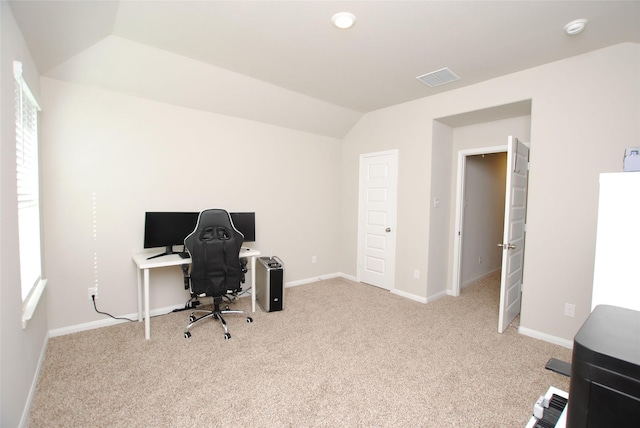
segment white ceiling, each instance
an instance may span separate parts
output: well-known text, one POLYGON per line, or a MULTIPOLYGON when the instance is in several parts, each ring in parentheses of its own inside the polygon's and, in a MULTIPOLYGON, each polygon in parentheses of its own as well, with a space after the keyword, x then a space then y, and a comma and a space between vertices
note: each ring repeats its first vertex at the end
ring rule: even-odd
POLYGON ((117 36, 242 74, 357 112, 366 112, 468 85, 626 41, 640 43, 640 1, 273 1, 133 1, 54 1, 14 0, 9 3, 42 75, 109 36, 117 36), (431 89, 415 77, 448 66, 461 80, 431 89), (331 25, 331 16, 338 11, 350 11, 358 17, 353 29, 339 30, 331 25), (580 17, 590 20, 584 33, 569 37, 562 31, 565 24, 580 17))

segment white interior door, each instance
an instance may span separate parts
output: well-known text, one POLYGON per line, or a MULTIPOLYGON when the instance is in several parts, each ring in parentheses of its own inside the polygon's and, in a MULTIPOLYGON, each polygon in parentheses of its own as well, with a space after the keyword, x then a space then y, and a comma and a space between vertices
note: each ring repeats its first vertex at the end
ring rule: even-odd
POLYGON ((529 149, 516 138, 510 136, 508 140, 504 230, 503 243, 497 244, 503 248, 498 332, 502 334, 520 312, 524 253, 527 188, 529 149))
POLYGON ((397 151, 361 155, 360 160, 359 213, 358 275, 360 281, 389 290, 394 288, 395 247, 396 235, 397 168, 398 158, 397 151))

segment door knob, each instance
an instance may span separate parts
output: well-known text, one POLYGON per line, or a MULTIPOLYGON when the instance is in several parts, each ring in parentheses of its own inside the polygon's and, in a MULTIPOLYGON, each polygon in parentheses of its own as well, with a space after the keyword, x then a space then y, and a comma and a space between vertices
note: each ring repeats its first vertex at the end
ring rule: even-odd
POLYGON ((516 247, 515 245, 511 244, 498 244, 498 246, 504 249, 515 249, 516 247))
POLYGON ((391 232, 391 228, 387 227, 385 230, 385 232, 391 232))

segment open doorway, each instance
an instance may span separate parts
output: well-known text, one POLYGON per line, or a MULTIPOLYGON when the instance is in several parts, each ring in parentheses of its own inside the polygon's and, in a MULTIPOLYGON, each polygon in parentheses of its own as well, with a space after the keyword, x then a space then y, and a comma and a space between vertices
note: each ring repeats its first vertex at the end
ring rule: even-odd
POLYGON ((497 244, 501 242, 504 222, 506 158, 507 145, 464 150, 459 151, 456 204, 456 237, 454 251, 454 264, 452 294, 458 297, 461 289, 501 268, 501 251, 497 244))
POLYGON ((461 286, 469 284, 500 269, 500 295, 498 332, 502 333, 520 313, 522 279, 524 256, 529 147, 510 135, 507 146, 506 159, 501 155, 502 151, 495 148, 480 151, 480 157, 477 153, 461 151, 459 155, 458 189, 456 204, 456 223, 457 235, 454 259, 454 294, 459 295, 461 286), (500 258, 492 247, 496 241, 501 253, 500 258), (482 267, 484 260, 489 260, 488 266, 482 267), (496 208, 502 208, 503 216, 496 208))
POLYGON ((463 195, 463 210, 461 234, 460 287, 463 288, 483 278, 500 271, 502 258, 502 250, 496 245, 502 241, 504 224, 506 160, 507 156, 505 151, 465 156, 465 171, 463 195))

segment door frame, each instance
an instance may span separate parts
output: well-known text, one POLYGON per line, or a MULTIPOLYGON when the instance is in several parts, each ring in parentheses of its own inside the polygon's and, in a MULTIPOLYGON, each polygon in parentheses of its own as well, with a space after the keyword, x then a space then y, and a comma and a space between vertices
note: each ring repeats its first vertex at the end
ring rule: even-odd
POLYGON ((396 172, 396 188, 393 190, 395 194, 394 196, 395 204, 394 208, 395 212, 394 216, 395 220, 394 224, 390 225, 394 232, 393 237, 391 260, 388 260, 391 273, 391 283, 389 291, 395 290, 395 271, 396 249, 396 241, 397 235, 396 231, 397 219, 397 192, 399 149, 390 150, 361 154, 359 157, 358 183, 358 209, 357 254, 357 281, 361 283, 361 273, 363 266, 362 258, 364 254, 363 241, 363 234, 365 230, 365 226, 363 223, 363 196, 362 169, 365 159, 381 156, 387 156, 391 155, 395 156, 396 172))
POLYGON ((460 296, 460 291, 461 287, 460 282, 462 259, 462 230, 464 223, 464 203, 465 189, 466 167, 467 157, 477 155, 507 152, 509 146, 505 145, 459 150, 458 153, 457 174, 456 195, 456 211, 454 235, 453 237, 454 243, 452 282, 449 294, 456 297, 460 296))

